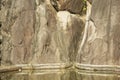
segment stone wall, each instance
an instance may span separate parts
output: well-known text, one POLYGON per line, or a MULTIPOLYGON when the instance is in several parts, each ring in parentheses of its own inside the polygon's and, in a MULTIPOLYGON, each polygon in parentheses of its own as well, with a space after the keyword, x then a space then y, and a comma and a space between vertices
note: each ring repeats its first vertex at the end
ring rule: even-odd
POLYGON ((108 67, 114 69, 119 68, 120 62, 120 51, 119 46, 120 40, 120 28, 119 30, 120 22, 120 11, 119 0, 88 0, 87 5, 87 11, 86 20, 85 22, 85 17, 83 9, 84 5, 82 1, 83 0, 57 0, 59 1, 53 0, 0 0, 0 31, 1 29, 0 36, 0 64, 3 65, 37 65, 37 66, 42 65, 51 65, 56 66, 54 65, 65 67, 66 64, 70 65, 69 64, 76 61, 78 67, 98 67, 96 68, 103 67, 108 67), (85 24, 85 29, 84 27, 85 24))
POLYGON ((91 13, 87 13, 89 16, 88 20, 87 20, 84 33, 84 37, 82 41, 83 45, 82 43, 79 50, 78 59, 77 57, 77 62, 79 62, 81 67, 83 66, 94 67, 110 67, 108 68, 114 67, 115 69, 119 68, 120 62, 120 51, 119 47, 120 37, 120 14, 120 4, 119 6, 120 1, 112 0, 93 0, 91 9, 91 13))
MULTIPOLYGON (((84 27, 84 23, 85 17, 77 13, 82 11, 78 9, 74 12, 75 14, 70 13, 69 10, 61 11, 56 11, 53 4, 51 6, 51 4, 50 0, 2 0, 1 2, 0 21, 2 24, 1 31, 2 37, 1 60, 0 58, 1 65, 22 65, 22 66, 30 64, 31 65, 44 65, 44 64, 48 65, 52 65, 65 66, 65 65, 75 61, 75 58, 77 54, 78 46, 81 40, 81 35, 84 27)), ((74 4, 74 8, 77 7, 77 8, 82 5, 77 5, 76 7, 74 4)), ((59 2, 62 4, 62 1, 59 2)), ((75 9, 70 9, 73 10, 75 9)))

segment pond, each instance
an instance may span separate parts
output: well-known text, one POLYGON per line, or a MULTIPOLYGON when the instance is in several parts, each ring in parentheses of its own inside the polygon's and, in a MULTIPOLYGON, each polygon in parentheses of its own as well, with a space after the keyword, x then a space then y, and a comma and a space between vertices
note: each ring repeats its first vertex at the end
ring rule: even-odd
POLYGON ((119 80, 120 78, 120 76, 117 74, 110 74, 102 73, 88 72, 76 70, 33 70, 35 71, 25 70, 27 71, 17 72, 1 73, 0 74, 0 80, 119 80))

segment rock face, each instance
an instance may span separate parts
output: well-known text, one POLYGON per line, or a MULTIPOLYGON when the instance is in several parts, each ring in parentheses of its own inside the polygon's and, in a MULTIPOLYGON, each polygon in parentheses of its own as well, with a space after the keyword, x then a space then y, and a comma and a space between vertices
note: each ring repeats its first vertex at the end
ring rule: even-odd
MULTIPOLYGON (((120 1, 118 0, 93 0, 92 4, 92 8, 91 13, 86 23, 85 31, 84 33, 84 37, 83 44, 81 45, 77 60, 80 64, 89 65, 107 65, 112 66, 116 65, 119 66, 120 64, 120 51, 119 47, 120 39, 120 21, 120 4, 119 6, 120 1)), ((88 14, 89 16, 89 13, 88 14)))
POLYGON ((3 15, 1 16, 2 18, 2 34, 3 38, 2 47, 3 48, 2 51, 2 64, 13 64, 28 63, 31 59, 31 57, 33 53, 32 48, 32 44, 34 32, 35 18, 35 1, 29 0, 17 0, 17 1, 15 0, 11 1, 3 0, 4 4, 1 11, 3 15), (21 3, 22 5, 19 4, 21 3))
POLYGON ((83 10, 83 6, 84 6, 83 0, 67 0, 61 5, 60 10, 66 10, 71 12, 72 13, 76 13, 81 14, 82 10, 83 10))
POLYGON ((78 49, 78 45, 79 47, 80 40, 84 25, 84 22, 81 20, 83 20, 79 15, 75 15, 68 13, 70 12, 65 11, 61 11, 57 13, 58 19, 57 17, 58 21, 57 19, 58 23, 57 24, 57 30, 58 28, 57 34, 55 38, 59 37, 58 38, 58 41, 56 40, 57 43, 56 43, 58 47, 60 50, 58 50, 62 53, 60 54, 64 54, 63 57, 65 54, 65 53, 69 56, 70 60, 71 61, 75 61, 76 56, 78 49))
POLYGON ((82 12, 83 6, 84 8, 83 0, 57 0, 59 1, 53 0, 0 0, 0 31, 1 29, 0 36, 0 65, 19 65, 28 64, 32 65, 37 64, 37 65, 41 64, 41 65, 45 64, 50 65, 57 65, 59 66, 69 64, 72 62, 76 61, 80 67, 83 65, 87 65, 89 66, 94 65, 100 67, 98 66, 105 65, 115 67, 115 65, 119 66, 120 64, 120 51, 119 47, 120 39, 120 22, 120 9, 119 0, 90 0, 87 4, 88 8, 87 9, 87 15, 85 29, 84 28, 84 19, 82 12), (82 34, 83 30, 84 29, 84 34, 83 36, 82 34), (57 11, 54 9, 58 8, 58 10, 57 11), (50 2, 52 1, 53 3, 50 2))
POLYGON ((57 12, 58 11, 68 11, 75 14, 82 14, 83 13, 83 9, 85 5, 84 1, 82 0, 50 0, 52 5, 53 5, 57 12))
POLYGON ((80 43, 81 36, 84 24, 84 19, 80 15, 72 14, 71 13, 67 11, 63 11, 57 12, 56 11, 52 5, 51 6, 50 0, 2 0, 1 3, 2 3, 0 12, 1 16, 0 15, 0 20, 2 24, 1 30, 2 38, 2 43, 1 54, 0 54, 2 58, 0 59, 1 65, 14 65, 33 64, 31 65, 38 64, 56 64, 60 63, 61 66, 63 62, 64 64, 68 64, 71 62, 75 61, 75 57, 77 54, 78 47, 78 43, 80 43))

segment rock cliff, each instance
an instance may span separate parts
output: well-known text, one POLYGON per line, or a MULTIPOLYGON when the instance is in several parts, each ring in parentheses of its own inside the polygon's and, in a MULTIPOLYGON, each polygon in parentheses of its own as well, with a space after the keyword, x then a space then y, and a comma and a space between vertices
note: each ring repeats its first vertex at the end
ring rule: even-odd
POLYGON ((75 58, 77 54, 79 44, 81 40, 81 37, 85 22, 85 17, 83 13, 82 15, 82 9, 83 7, 82 0, 76 0, 74 5, 71 3, 75 1, 74 0, 70 1, 60 0, 56 2, 55 0, 2 0, 0 3, 1 3, 0 18, 1 25, 2 43, 1 51, 0 55, 1 57, 0 59, 1 65, 11 65, 36 64, 56 64, 64 65, 75 61, 75 58), (59 11, 55 9, 55 5, 58 6, 59 11), (66 2, 70 4, 69 5, 65 7, 66 2), (80 4, 80 5, 77 4, 81 3, 80 4))

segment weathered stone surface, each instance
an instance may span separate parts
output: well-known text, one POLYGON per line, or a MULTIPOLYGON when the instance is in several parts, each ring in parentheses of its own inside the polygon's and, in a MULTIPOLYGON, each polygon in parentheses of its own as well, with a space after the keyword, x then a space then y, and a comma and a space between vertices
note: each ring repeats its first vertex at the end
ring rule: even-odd
POLYGON ((35 6, 35 2, 31 0, 16 0, 18 1, 14 0, 10 1, 4 0, 5 5, 4 5, 2 9, 3 13, 2 18, 3 16, 3 20, 2 23, 3 23, 2 27, 3 43, 2 48, 3 46, 2 53, 2 64, 6 65, 9 64, 17 64, 28 63, 31 58, 30 56, 32 56, 32 40, 34 32, 35 15, 34 12, 35 6), (3 14, 7 13, 6 14, 6 15, 3 14))
POLYGON ((75 14, 81 14, 82 16, 83 10, 83 9, 85 5, 83 0, 57 0, 59 1, 55 0, 50 0, 51 2, 51 3, 56 10, 57 11, 68 11, 75 14))
POLYGON ((78 15, 70 14, 69 12, 65 11, 60 11, 60 13, 59 11, 57 15, 58 17, 57 32, 57 34, 55 38, 58 38, 58 41, 55 41, 58 43, 56 43, 58 47, 60 50, 61 54, 65 54, 63 56, 64 58, 66 53, 70 58, 72 62, 73 60, 74 62, 77 53, 78 47, 78 43, 79 43, 83 28, 84 24, 83 19, 78 15))
MULTIPOLYGON (((77 59, 80 64, 82 64, 89 65, 87 64, 96 65, 114 65, 112 66, 116 65, 119 66, 120 62, 120 51, 119 47, 120 37, 120 19, 120 4, 119 6, 120 1, 119 0, 115 1, 117 0, 93 0, 92 4, 92 8, 90 17, 89 17, 87 22, 86 23, 85 31, 84 33, 83 44, 81 45, 78 59, 77 59)), ((89 16, 89 13, 88 14, 89 16)))
POLYGON ((72 13, 81 14, 83 9, 84 3, 83 5, 83 0, 67 0, 61 5, 60 10, 66 10, 71 12, 72 13))
POLYGON ((52 35, 53 37, 53 32, 55 32, 56 28, 56 12, 50 4, 49 0, 46 1, 48 2, 44 3, 43 3, 37 6, 36 11, 36 26, 35 33, 34 37, 35 35, 35 39, 34 48, 35 46, 34 55, 32 61, 32 63, 40 64, 55 63, 59 62, 58 59, 57 55, 56 57, 57 54, 55 54, 56 49, 56 45, 55 47, 53 39, 52 35))
POLYGON ((0 21, 0 66, 1 64, 1 56, 2 44, 2 40, 1 29, 2 23, 0 21))
MULTIPOLYGON (((41 17, 43 22, 40 23, 42 23, 40 27, 42 28, 38 31, 41 33, 36 34, 39 36, 36 36, 37 43, 36 44, 35 55, 33 59, 32 63, 43 63, 41 64, 50 63, 69 63, 71 58, 72 61, 76 55, 75 56, 75 51, 77 51, 77 47, 78 46, 73 44, 77 44, 79 42, 81 33, 83 28, 84 24, 83 20, 79 17, 81 16, 71 15, 69 12, 63 11, 57 13, 55 12, 52 13, 54 14, 49 14, 49 18, 48 16, 47 20, 45 15, 40 17, 40 19, 41 17), (56 15, 56 19, 55 16, 52 15, 56 15), (73 45, 76 47, 72 47, 73 45), (42 18, 43 16, 44 18, 44 19, 42 18), (45 23, 48 22, 47 24, 45 23), (74 50, 75 48, 76 50, 74 50), (46 21, 43 21, 44 20, 46 21), (42 45, 39 45, 40 44, 42 45), (70 57, 71 56, 73 57, 70 57)), ((49 10, 46 11, 48 11, 51 10, 50 12, 52 12, 52 10, 50 8, 49 10)), ((42 12, 44 12, 43 10, 42 12)))
POLYGON ((51 64, 51 65, 55 64, 60 63, 59 66, 62 66, 62 63, 68 64, 72 61, 75 61, 75 58, 77 54, 78 46, 80 42, 82 32, 84 24, 84 17, 79 16, 81 15, 72 14, 67 11, 63 11, 57 12, 56 11, 52 5, 51 6, 50 0, 4 0, 2 1, 6 4, 2 6, 1 12, 2 11, 1 15, 2 28, 1 32, 3 37, 2 48, 2 57, 1 64, 4 65, 19 65, 24 66, 23 64, 37 65, 42 64, 51 64))

